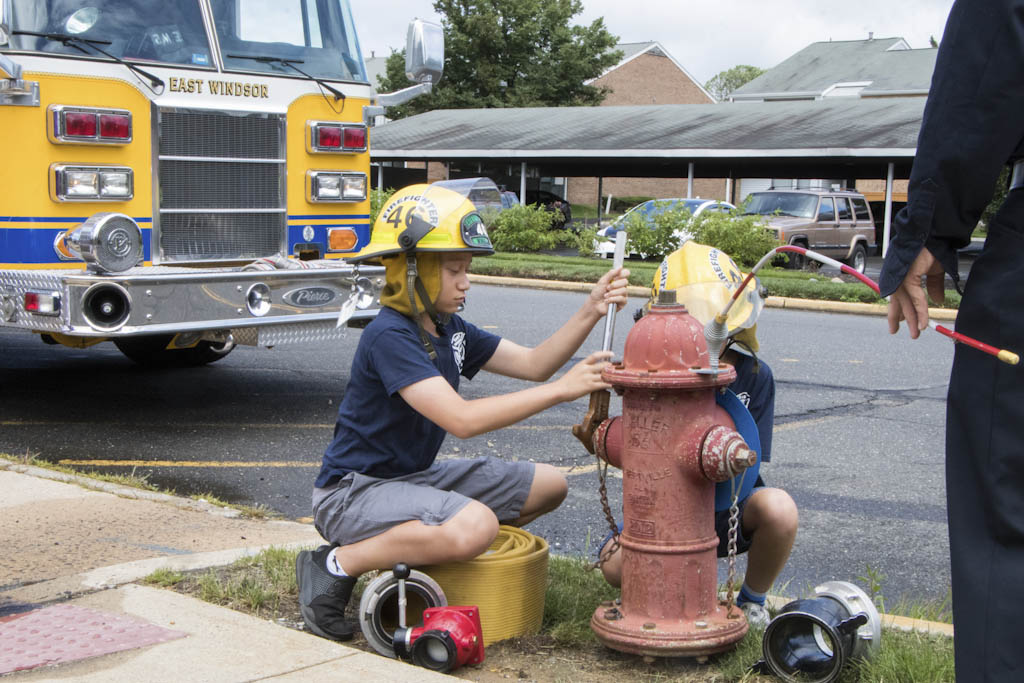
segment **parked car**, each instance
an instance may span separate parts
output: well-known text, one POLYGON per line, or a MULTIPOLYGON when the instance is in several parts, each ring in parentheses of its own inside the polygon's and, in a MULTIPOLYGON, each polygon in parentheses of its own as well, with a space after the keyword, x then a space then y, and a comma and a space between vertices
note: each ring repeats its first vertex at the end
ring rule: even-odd
POLYGON ((561 216, 556 216, 551 227, 555 229, 564 229, 572 220, 571 204, 563 198, 551 192, 542 190, 527 190, 526 192, 526 204, 529 205, 537 204, 542 206, 547 210, 553 212, 560 212, 561 216))
POLYGON ((506 190, 501 191, 501 202, 503 210, 519 205, 519 198, 514 192, 506 190))
MULTIPOLYGON (((874 248, 875 226, 870 207, 863 194, 849 190, 769 190, 751 193, 743 215, 764 215, 766 225, 775 232, 778 239, 785 244, 802 246, 843 261, 859 272, 865 272, 868 251, 874 248)), ((806 263, 805 256, 789 254, 788 267, 801 269, 806 263)))
MULTIPOLYGON (((598 241, 595 247, 595 253, 605 258, 610 258, 614 255, 616 234, 627 225, 633 215, 642 215, 648 228, 655 229, 654 217, 669 211, 682 208, 690 211, 691 217, 695 217, 706 211, 713 212, 727 212, 737 208, 730 203, 713 199, 691 198, 669 198, 650 200, 633 207, 619 217, 609 225, 597 231, 598 241)), ((690 238, 690 234, 684 230, 680 230, 675 233, 680 242, 690 238)))

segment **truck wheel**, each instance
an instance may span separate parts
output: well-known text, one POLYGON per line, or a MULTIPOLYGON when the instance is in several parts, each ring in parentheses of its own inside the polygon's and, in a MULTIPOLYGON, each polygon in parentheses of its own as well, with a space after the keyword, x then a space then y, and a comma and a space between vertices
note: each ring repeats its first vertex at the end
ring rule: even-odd
POLYGON ((866 269, 866 261, 867 257, 866 250, 863 244, 858 242, 855 246, 851 256, 844 262, 859 273, 863 274, 866 269))
POLYGON ((234 341, 218 342, 201 341, 193 347, 182 349, 166 349, 174 335, 150 335, 139 337, 127 337, 114 340, 115 345, 126 357, 143 366, 158 368, 173 368, 196 367, 214 362, 226 356, 235 346, 234 341))
MULTIPOLYGON (((807 265, 807 260, 805 255, 790 252, 785 254, 788 260, 784 266, 788 269, 802 270, 807 265)), ((792 245, 807 248, 806 244, 802 242, 796 242, 792 245)))

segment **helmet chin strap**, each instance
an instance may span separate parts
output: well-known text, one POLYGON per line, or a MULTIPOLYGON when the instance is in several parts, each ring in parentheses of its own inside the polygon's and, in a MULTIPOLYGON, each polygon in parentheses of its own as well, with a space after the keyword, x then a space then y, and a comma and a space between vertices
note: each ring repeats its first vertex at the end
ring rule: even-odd
POLYGON ((417 325, 421 341, 431 360, 437 359, 437 353, 424 327, 420 316, 420 312, 416 302, 417 293, 424 305, 425 311, 436 327, 442 327, 451 317, 447 315, 441 316, 437 312, 418 273, 417 261, 415 252, 407 252, 406 256, 407 270, 407 289, 412 313, 417 325))

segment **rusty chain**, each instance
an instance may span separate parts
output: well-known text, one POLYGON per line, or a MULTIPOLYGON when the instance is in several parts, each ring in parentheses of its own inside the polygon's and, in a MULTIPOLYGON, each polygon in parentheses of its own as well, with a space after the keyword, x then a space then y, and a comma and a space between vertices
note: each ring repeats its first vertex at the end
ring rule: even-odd
POLYGON ((728 571, 727 578, 727 618, 733 618, 735 605, 734 600, 735 565, 737 550, 737 544, 739 513, 738 502, 739 488, 734 477, 731 481, 731 504, 729 510, 729 526, 727 540, 728 571))
POLYGON ((602 553, 599 548, 598 559, 589 567, 591 570, 601 568, 606 561, 621 548, 619 540, 620 534, 618 526, 615 520, 608 502, 606 483, 607 470, 609 466, 608 462, 598 457, 599 492, 602 508, 612 533, 612 539, 610 547, 607 553, 602 553))

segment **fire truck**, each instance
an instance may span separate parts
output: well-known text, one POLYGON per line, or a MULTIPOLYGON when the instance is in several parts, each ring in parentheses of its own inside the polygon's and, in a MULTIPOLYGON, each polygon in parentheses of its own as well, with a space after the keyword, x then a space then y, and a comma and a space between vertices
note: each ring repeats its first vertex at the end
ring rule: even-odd
POLYGON ((350 327, 364 326, 378 311, 384 268, 346 263, 370 241, 370 122, 386 108, 427 91, 442 73, 443 43, 440 27, 416 20, 409 26, 406 70, 418 86, 379 96, 368 81, 348 0, 0 0, 0 325, 37 334, 46 343, 83 347, 110 340, 128 357, 143 364, 190 366, 218 360, 238 344, 261 346, 339 338, 350 327))

